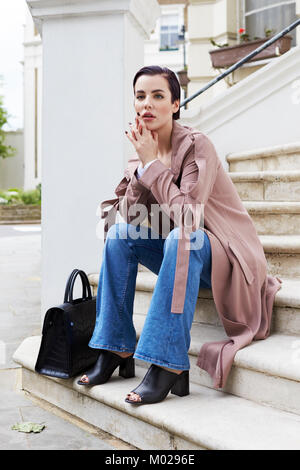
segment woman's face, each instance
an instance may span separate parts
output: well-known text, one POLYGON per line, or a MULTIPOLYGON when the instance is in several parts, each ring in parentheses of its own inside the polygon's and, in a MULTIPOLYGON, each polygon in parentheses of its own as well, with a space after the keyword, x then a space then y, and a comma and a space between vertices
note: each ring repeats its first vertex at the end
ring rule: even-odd
POLYGON ((156 75, 152 76, 148 75, 143 75, 138 78, 135 85, 134 106, 136 112, 139 112, 147 128, 151 130, 155 130, 163 126, 167 123, 172 122, 173 117, 173 113, 179 109, 179 100, 176 100, 172 105, 171 100, 171 93, 168 86, 168 81, 161 75, 156 75), (150 113, 155 117, 152 119, 148 119, 144 117, 145 113, 150 113))

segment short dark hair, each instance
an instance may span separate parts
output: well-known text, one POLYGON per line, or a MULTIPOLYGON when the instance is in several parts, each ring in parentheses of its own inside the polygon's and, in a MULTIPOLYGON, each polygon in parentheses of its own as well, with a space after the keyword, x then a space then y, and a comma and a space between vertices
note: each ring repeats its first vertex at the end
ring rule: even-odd
MULTIPOLYGON (((161 75, 167 79, 170 92, 171 92, 171 100, 172 104, 179 99, 180 104, 180 97, 181 93, 180 84, 176 75, 173 71, 166 67, 162 67, 155 65, 150 66, 145 66, 140 69, 135 75, 133 82, 133 91, 137 80, 141 75, 161 75)), ((173 120, 176 120, 180 118, 180 107, 177 112, 173 114, 173 120)))

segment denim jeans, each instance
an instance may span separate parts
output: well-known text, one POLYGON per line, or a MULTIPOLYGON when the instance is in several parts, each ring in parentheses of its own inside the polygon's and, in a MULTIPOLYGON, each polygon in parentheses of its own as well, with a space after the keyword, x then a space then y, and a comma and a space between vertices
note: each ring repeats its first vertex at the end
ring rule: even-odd
POLYGON ((211 288, 211 248, 209 238, 203 230, 198 230, 190 234, 191 245, 187 283, 184 310, 182 314, 171 313, 171 305, 176 263, 179 228, 175 227, 164 239, 150 227, 141 226, 137 227, 126 223, 118 223, 111 226, 107 233, 106 241, 104 245, 102 262, 99 279, 96 303, 96 321, 94 331, 88 346, 105 350, 134 352, 134 358, 172 369, 185 370, 190 369, 188 352, 190 345, 190 332, 197 300, 199 288, 211 288), (138 263, 144 265, 158 276, 141 335, 137 344, 135 327, 133 323, 133 307, 138 269, 138 263))

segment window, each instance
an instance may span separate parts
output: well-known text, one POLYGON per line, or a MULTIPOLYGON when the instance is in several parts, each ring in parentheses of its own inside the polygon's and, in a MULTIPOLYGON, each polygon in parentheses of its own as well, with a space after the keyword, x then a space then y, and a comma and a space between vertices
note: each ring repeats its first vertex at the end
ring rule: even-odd
POLYGON ((161 17, 160 34, 160 50, 178 50, 178 43, 177 45, 178 37, 178 15, 164 15, 161 17))
MULTIPOLYGON (((270 37, 278 33, 292 23, 297 20, 296 11, 296 0, 242 0, 245 20, 244 25, 247 34, 249 34, 250 39, 256 37, 265 38, 265 29, 273 29, 270 37)), ((296 28, 288 33, 293 38, 291 46, 296 46, 296 28)))

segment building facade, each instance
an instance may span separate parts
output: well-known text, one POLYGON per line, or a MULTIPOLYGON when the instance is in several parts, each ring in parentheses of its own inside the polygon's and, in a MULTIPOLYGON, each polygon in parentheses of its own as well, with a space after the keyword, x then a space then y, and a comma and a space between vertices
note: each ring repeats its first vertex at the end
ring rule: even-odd
MULTIPOLYGON (((170 67, 175 73, 186 70, 189 82, 186 88, 182 87, 182 99, 195 93, 224 70, 212 68, 209 51, 217 48, 212 43, 233 45, 241 43, 240 28, 244 29, 250 38, 257 37, 264 37, 265 29, 270 29, 277 33, 297 19, 300 15, 300 0, 272 0, 271 4, 268 0, 178 0, 159 0, 161 14, 149 39, 144 42, 144 65, 158 65, 170 67)), ((24 37, 24 189, 35 188, 41 181, 42 160, 41 155, 42 58, 42 42, 28 9, 27 13, 24 37)), ((207 102, 227 88, 238 82, 276 58, 247 63, 188 104, 185 108, 198 107, 207 102)), ((292 37, 292 48, 300 44, 300 27, 290 33, 292 37)))

